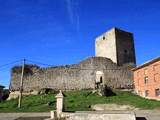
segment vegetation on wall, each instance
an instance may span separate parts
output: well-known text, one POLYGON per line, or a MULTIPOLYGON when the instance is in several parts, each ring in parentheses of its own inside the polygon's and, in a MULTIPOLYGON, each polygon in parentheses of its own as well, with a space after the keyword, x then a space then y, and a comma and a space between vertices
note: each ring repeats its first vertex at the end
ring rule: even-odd
MULTIPOLYGON (((24 69, 24 74, 26 75, 30 74, 31 76, 33 73, 33 69, 39 69, 40 67, 36 65, 29 64, 25 64, 24 69)), ((20 74, 22 71, 22 66, 18 65, 16 66, 15 66, 11 69, 12 73, 20 74)))

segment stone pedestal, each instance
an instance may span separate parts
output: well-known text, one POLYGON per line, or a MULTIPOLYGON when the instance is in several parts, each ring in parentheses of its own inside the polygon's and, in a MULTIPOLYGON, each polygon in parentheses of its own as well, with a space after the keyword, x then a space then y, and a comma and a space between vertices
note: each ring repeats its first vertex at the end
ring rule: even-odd
POLYGON ((57 117, 60 118, 62 116, 60 116, 63 111, 63 97, 64 97, 61 90, 60 90, 59 94, 56 95, 57 102, 56 103, 56 109, 57 117))

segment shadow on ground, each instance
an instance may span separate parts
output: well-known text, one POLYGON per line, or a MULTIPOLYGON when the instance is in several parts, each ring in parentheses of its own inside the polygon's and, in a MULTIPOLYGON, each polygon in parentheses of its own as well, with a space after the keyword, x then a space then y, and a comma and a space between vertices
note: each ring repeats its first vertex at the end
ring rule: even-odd
POLYGON ((101 94, 104 96, 108 96, 106 97, 112 96, 116 96, 116 92, 115 94, 112 89, 109 87, 105 85, 105 87, 101 89, 101 94))
POLYGON ((136 117, 136 120, 148 120, 144 117, 136 117))

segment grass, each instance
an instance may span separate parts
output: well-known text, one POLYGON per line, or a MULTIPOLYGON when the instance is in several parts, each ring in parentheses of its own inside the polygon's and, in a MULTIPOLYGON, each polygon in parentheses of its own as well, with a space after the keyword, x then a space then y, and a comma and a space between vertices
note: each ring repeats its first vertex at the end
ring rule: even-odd
MULTIPOLYGON (((115 96, 111 96, 107 97, 97 95, 96 93, 92 93, 91 91, 87 90, 83 90, 81 91, 74 91, 66 92, 64 93, 65 97, 65 101, 64 105, 65 111, 82 111, 91 110, 90 106, 96 104, 108 104, 112 103, 126 105, 131 105, 137 108, 146 109, 151 109, 160 108, 160 101, 150 100, 142 98, 129 92, 119 91, 113 91, 117 94, 115 96)), ((21 110, 17 108, 18 101, 17 99, 13 100, 5 101, 0 103, 0 112, 48 112, 55 109, 56 100, 55 98, 55 94, 46 94, 48 95, 43 95, 29 96, 23 97, 21 110)))

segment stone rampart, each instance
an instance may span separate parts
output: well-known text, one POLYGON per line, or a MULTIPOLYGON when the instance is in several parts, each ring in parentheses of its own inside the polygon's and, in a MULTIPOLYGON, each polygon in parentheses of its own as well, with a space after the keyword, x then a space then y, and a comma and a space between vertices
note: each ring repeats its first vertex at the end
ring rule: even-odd
MULTIPOLYGON (((24 76, 23 91, 28 92, 30 92, 36 90, 38 91, 42 89, 47 88, 57 90, 70 90, 91 89, 95 89, 96 77, 96 72, 101 70, 104 74, 103 83, 110 87, 115 88, 126 88, 132 86, 132 72, 126 67, 122 67, 118 66, 109 59, 108 58, 100 57, 91 57, 89 58, 84 60, 77 64, 71 65, 53 67, 45 68, 41 68, 37 66, 35 66, 27 67, 27 72, 25 72, 24 76)), ((19 91, 21 71, 20 73, 21 66, 18 66, 19 70, 20 71, 16 71, 14 68, 12 69, 11 78, 10 90, 13 91, 19 91)))

